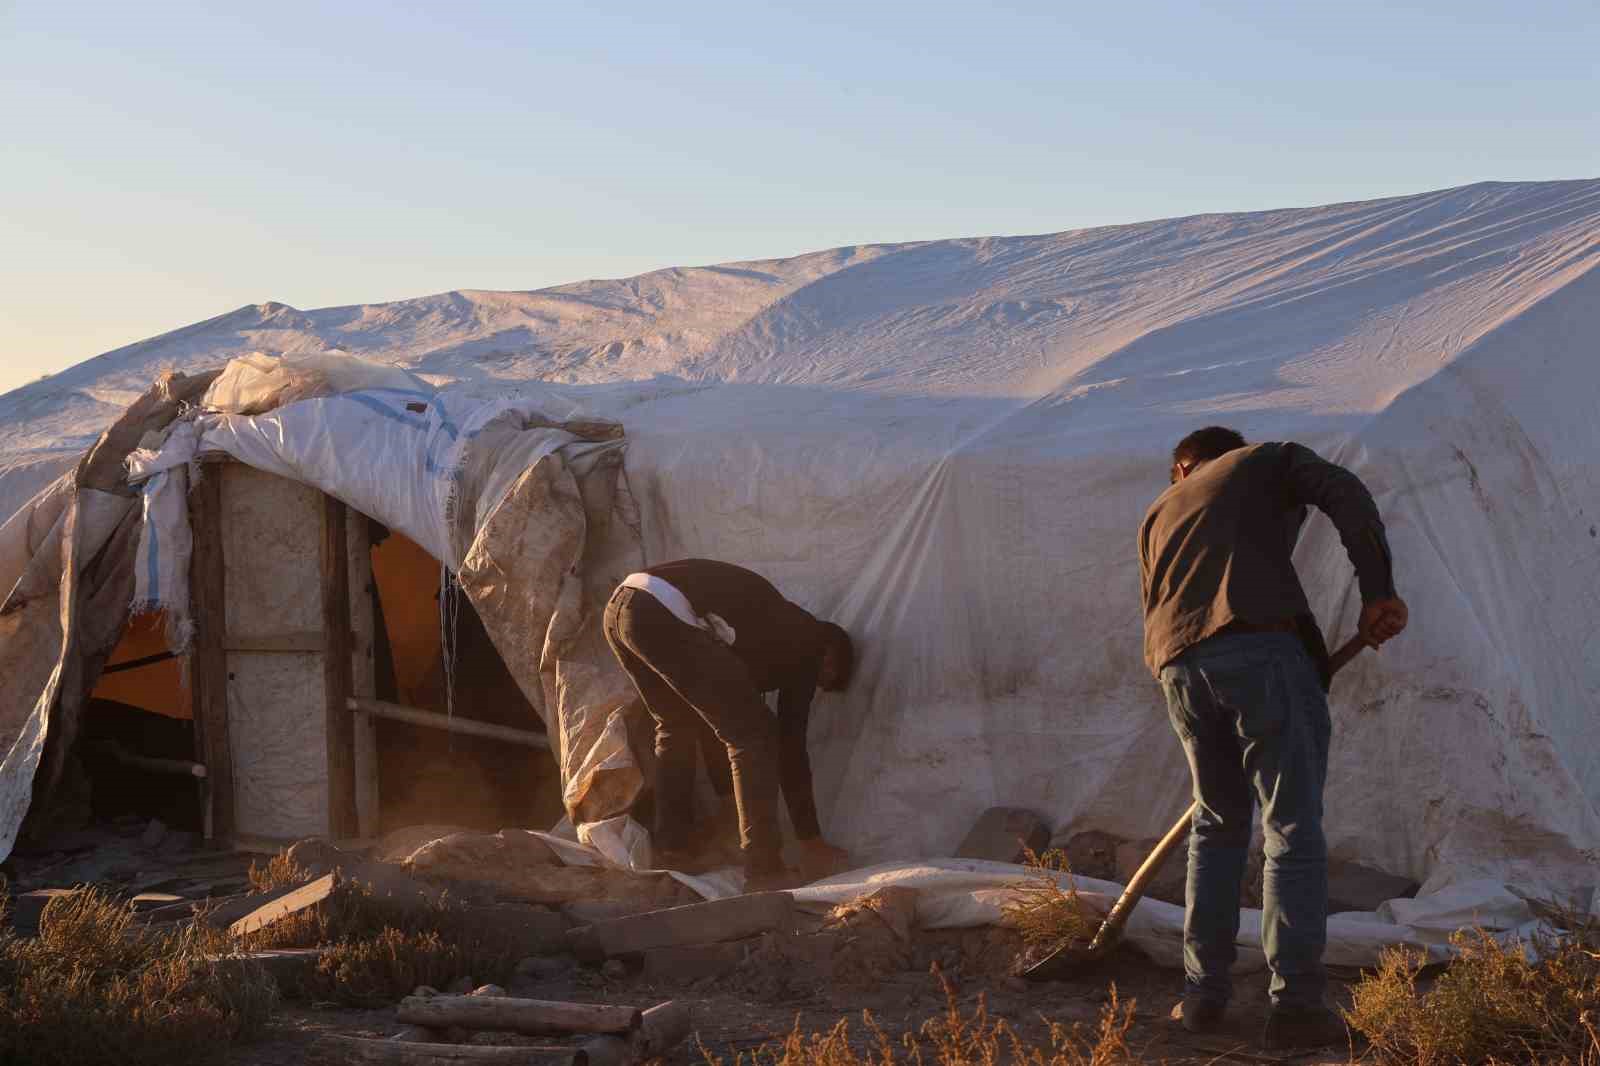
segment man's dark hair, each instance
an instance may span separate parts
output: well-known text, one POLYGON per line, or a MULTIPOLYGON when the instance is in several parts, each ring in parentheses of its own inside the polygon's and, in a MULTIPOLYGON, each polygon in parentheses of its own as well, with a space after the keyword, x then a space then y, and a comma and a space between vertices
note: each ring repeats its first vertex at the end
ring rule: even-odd
POLYGON ((1174 464, 1197 463, 1215 459, 1231 451, 1245 446, 1246 442, 1242 435, 1228 427, 1212 426, 1200 429, 1183 438, 1173 450, 1172 459, 1174 464))
POLYGON ((842 672, 840 680, 841 686, 847 684, 853 676, 855 661, 855 655, 853 642, 848 632, 842 627, 834 623, 824 621, 819 623, 823 633, 824 646, 834 651, 839 666, 842 672))

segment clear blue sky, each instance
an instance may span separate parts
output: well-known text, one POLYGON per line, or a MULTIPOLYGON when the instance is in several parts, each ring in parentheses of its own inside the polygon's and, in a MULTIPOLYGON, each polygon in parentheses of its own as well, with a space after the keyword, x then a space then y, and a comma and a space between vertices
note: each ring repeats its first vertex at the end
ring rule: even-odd
POLYGON ((304 308, 405 298, 455 288, 523 289, 667 266, 775 256, 862 242, 1048 231, 1169 216, 1370 198, 1481 181, 1600 176, 1600 4, 1582 2, 1104 3, 613 3, 190 3, 0 2, 0 391, 136 339, 269 298, 304 308))

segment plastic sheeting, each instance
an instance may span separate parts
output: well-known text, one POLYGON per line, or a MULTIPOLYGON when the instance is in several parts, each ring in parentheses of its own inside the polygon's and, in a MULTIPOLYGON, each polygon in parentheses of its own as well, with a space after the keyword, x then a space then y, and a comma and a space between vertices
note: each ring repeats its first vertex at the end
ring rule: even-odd
MULTIPOLYGON (((391 384, 302 400, 257 416, 205 412, 173 428, 159 449, 136 451, 129 461, 129 478, 144 486, 146 517, 138 558, 141 588, 152 587, 162 605, 187 603, 187 519, 177 487, 187 466, 204 452, 223 451, 251 467, 320 489, 411 538, 455 572, 503 659, 556 743, 567 809, 582 822, 606 820, 625 811, 643 788, 643 776, 629 749, 621 711, 633 694, 598 633, 600 608, 623 567, 639 564, 637 523, 628 522, 617 443, 584 441, 574 431, 620 439, 616 426, 563 426, 531 406, 437 391, 415 380, 404 390, 391 384), (625 520, 612 521, 620 505, 625 520)), ((244 363, 257 390, 268 395, 314 360, 302 359, 282 374, 258 356, 244 363)), ((211 388, 254 406, 231 363, 211 388)), ((368 381, 374 373, 358 368, 360 373, 323 375, 322 391, 338 380, 368 381)), ((247 769, 253 753, 241 749, 235 761, 247 769)))
MULTIPOLYGON (((1600 181, 1489 185, 1315 209, 1178 219, 1041 236, 880 245, 522 293, 456 293, 381 307, 307 311, 262 304, 139 346, 0 400, 17 448, 57 448, 100 390, 142 388, 163 361, 206 367, 271 342, 301 350, 348 345, 460 385, 441 390, 455 427, 457 396, 568 420, 581 412, 627 424, 626 487, 604 513, 636 521, 647 560, 702 554, 752 566, 807 609, 845 624, 860 641, 860 670, 850 692, 817 700, 809 737, 824 831, 863 862, 949 853, 982 809, 999 804, 1034 808, 1061 834, 1094 827, 1133 839, 1158 835, 1187 803, 1186 768, 1140 654, 1135 526, 1163 483, 1171 443, 1200 424, 1233 423, 1252 440, 1297 439, 1350 466, 1373 488, 1388 524, 1413 627, 1379 655, 1362 655, 1336 681, 1327 827, 1334 855, 1425 881, 1422 897, 1489 879, 1523 894, 1584 895, 1600 880, 1600 748, 1591 742, 1600 688, 1600 465, 1600 369, 1600 181)), ((1357 603, 1349 568, 1326 521, 1308 523, 1296 557, 1321 625, 1333 641, 1353 629, 1357 603)), ((556 661, 528 690, 604 688, 605 649, 590 644, 571 670, 556 661)), ((407 533, 448 560, 471 549, 456 517, 407 533)), ((401 483, 402 513, 438 514, 448 488, 401 483)), ((585 559, 558 600, 591 603, 601 576, 585 559)), ((453 442, 429 422, 424 458, 447 459, 453 442)), ((353 413, 337 398, 319 400, 332 423, 353 413)), ((497 483, 513 484, 533 464, 510 464, 497 483)), ((562 637, 571 649, 597 638, 579 628, 562 637)), ((501 492, 463 493, 490 508, 501 492)), ((516 413, 497 428, 517 439, 516 413)))
POLYGON ((321 352, 278 357, 257 351, 231 360, 205 394, 201 406, 208 410, 232 414, 262 414, 298 401, 325 395, 375 389, 414 392, 426 389, 425 382, 401 368, 371 362, 343 352, 321 352))
MULTIPOLYGON (((1463 883, 1430 899, 1390 901, 1377 913, 1352 912, 1329 917, 1326 962, 1332 965, 1371 967, 1386 948, 1404 945, 1416 949, 1433 961, 1443 961, 1452 955, 1447 935, 1469 924, 1501 935, 1502 942, 1527 941, 1540 927, 1527 904, 1494 881, 1463 883)), ((903 887, 914 891, 917 925, 930 929, 975 927, 1003 923, 1003 909, 1020 881, 1039 876, 1038 872, 1008 864, 942 858, 918 863, 888 863, 836 876, 795 891, 796 902, 816 908, 833 907, 887 886, 903 887)), ((1124 939, 1160 965, 1182 969, 1183 907, 1145 898, 1136 905, 1125 928, 1124 939)), ((1260 941, 1260 910, 1244 909, 1242 913, 1235 973, 1251 973, 1266 969, 1260 941)), ((1124 887, 1115 883, 1062 874, 1056 878, 1065 887, 1075 888, 1088 906, 1104 915, 1124 887)))

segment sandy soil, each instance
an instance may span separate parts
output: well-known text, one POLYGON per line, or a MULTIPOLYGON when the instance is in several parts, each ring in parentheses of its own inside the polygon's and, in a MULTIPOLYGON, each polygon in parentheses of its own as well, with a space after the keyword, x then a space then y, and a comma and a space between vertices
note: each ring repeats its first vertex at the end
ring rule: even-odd
MULTIPOLYGON (((769 1042, 781 1040, 797 1023, 805 1033, 828 1030, 843 1017, 850 1018, 852 1041, 865 1049, 870 1038, 861 1013, 866 1010, 891 1034, 915 1028, 942 1009, 944 996, 932 974, 907 971, 878 978, 871 985, 778 978, 769 968, 747 966, 736 974, 687 988, 649 982, 640 977, 605 978, 595 971, 573 970, 541 981, 518 983, 510 992, 529 997, 630 1004, 645 1008, 670 999, 688 999, 695 1005, 698 1038, 677 1049, 665 1061, 676 1066, 706 1062, 707 1055, 728 1064, 769 1042)), ((1130 1044, 1147 1062, 1191 1066, 1207 1063, 1300 1063, 1317 1066, 1349 1062, 1347 1048, 1287 1054, 1262 1051, 1257 1043, 1266 1008, 1265 990, 1254 981, 1240 985, 1239 1000, 1221 1032, 1198 1039, 1182 1032, 1167 1017, 1178 995, 1179 977, 1124 950, 1091 976, 1039 986, 992 973, 951 980, 964 1013, 971 1014, 982 995, 992 1016, 1006 1018, 1026 1039, 1045 1042, 1051 1022, 1093 1026, 1114 984, 1121 999, 1135 1001, 1137 1008, 1130 1044)), ((315 1039, 326 1032, 385 1038, 401 1029, 392 1010, 355 1010, 288 1002, 263 1038, 237 1047, 230 1061, 241 1066, 259 1066, 320 1061, 315 1039)), ((1347 985, 1336 980, 1334 994, 1345 997, 1347 985)))

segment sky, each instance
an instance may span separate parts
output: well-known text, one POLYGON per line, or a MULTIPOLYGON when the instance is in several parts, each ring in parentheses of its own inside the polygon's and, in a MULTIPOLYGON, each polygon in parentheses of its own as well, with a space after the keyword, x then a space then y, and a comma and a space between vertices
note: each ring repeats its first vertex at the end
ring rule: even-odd
POLYGON ((849 244, 1042 232, 1200 213, 1317 205, 1491 181, 1600 177, 1600 4, 1567 2, 1120 3, 765 2, 583 5, 533 2, 119 3, 0 0, 0 393, 122 345, 268 299, 304 309, 409 298, 454 289, 526 289, 666 267, 776 257, 849 244))

